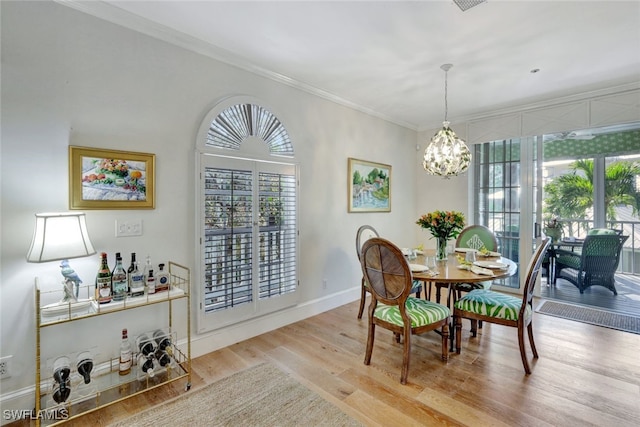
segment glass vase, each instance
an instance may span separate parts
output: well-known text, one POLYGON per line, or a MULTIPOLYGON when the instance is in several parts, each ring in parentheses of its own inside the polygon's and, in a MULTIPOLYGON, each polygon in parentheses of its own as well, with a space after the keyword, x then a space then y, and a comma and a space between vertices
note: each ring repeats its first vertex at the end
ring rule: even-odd
POLYGON ((448 239, 447 238, 438 236, 436 239, 436 259, 439 260, 447 260, 447 243, 448 239))

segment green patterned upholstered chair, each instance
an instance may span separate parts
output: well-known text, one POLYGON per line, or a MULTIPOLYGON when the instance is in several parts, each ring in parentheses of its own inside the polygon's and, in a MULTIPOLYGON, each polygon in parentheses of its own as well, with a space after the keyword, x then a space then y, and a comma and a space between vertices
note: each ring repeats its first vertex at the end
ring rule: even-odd
MULTIPOLYGON (((478 250, 484 247, 488 250, 498 252, 498 242, 496 236, 488 227, 481 225, 472 225, 463 229, 458 236, 456 242, 456 248, 469 248, 478 250)), ((462 292, 468 292, 474 289, 485 288, 489 287, 492 282, 483 282, 474 284, 465 283, 453 284, 452 293, 450 296, 454 301, 460 297, 462 292)), ((446 283, 436 282, 435 286, 436 290, 436 301, 440 303, 441 290, 450 286, 446 283)))
POLYGON ((411 336, 439 329, 442 336, 441 351, 441 360, 448 361, 448 344, 450 311, 448 307, 433 302, 411 297, 413 281, 409 265, 399 248, 389 241, 381 238, 371 238, 364 243, 361 252, 361 266, 372 296, 368 311, 368 336, 364 364, 370 365, 374 342, 376 325, 393 332, 398 343, 402 336, 403 348, 403 361, 400 381, 403 385, 407 383, 411 349, 411 336))
POLYGON ((615 233, 601 234, 588 234, 580 251, 575 252, 556 250, 557 255, 556 264, 556 278, 562 278, 575 285, 582 294, 586 288, 596 285, 603 286, 609 289, 617 296, 617 291, 615 287, 615 272, 618 266, 621 252, 624 242, 629 238, 615 233))
POLYGON ((461 231, 456 240, 456 247, 465 248, 470 248, 478 250, 484 246, 487 250, 494 251, 498 251, 498 244, 496 236, 488 227, 481 225, 471 225, 461 231))
POLYGON ((461 318, 467 318, 472 320, 472 327, 471 334, 475 337, 477 332, 476 325, 477 321, 481 321, 509 326, 517 328, 517 332, 521 358, 526 374, 530 374, 531 370, 527 358, 525 347, 525 328, 527 329, 530 345, 535 359, 538 357, 533 335, 532 322, 533 311, 532 302, 535 284, 540 271, 543 258, 550 244, 550 238, 545 238, 537 249, 528 265, 523 293, 521 298, 494 291, 483 289, 474 290, 465 295, 454 304, 454 314, 456 351, 459 355, 461 348, 461 318))

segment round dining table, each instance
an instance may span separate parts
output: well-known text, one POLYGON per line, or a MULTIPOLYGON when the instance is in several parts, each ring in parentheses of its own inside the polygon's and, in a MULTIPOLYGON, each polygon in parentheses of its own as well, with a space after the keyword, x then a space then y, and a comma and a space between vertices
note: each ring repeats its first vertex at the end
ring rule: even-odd
MULTIPOLYGON (((446 260, 436 261, 436 267, 422 272, 412 272, 414 279, 429 282, 438 282, 451 284, 456 283, 476 283, 505 278, 514 275, 517 270, 517 264, 510 259, 500 256, 485 257, 476 252, 476 260, 481 262, 484 261, 491 263, 506 265, 506 267, 500 268, 489 268, 494 275, 476 274, 470 270, 461 268, 462 264, 458 259, 459 255, 463 260, 466 254, 457 252, 448 255, 446 260)), ((426 258, 435 255, 435 250, 426 250, 423 255, 417 255, 414 260, 408 260, 412 264, 425 265, 426 258)))
MULTIPOLYGON (((449 308, 454 311, 449 302, 453 302, 452 295, 453 297, 454 284, 465 283, 475 283, 486 282, 509 277, 514 275, 517 270, 517 264, 510 259, 500 256, 495 256, 485 257, 476 252, 476 260, 479 264, 494 265, 502 268, 490 268, 480 265, 483 269, 491 271, 492 275, 482 274, 478 274, 466 268, 462 268, 464 265, 465 253, 456 252, 448 254, 447 260, 440 260, 435 262, 436 266, 424 271, 412 271, 413 280, 419 280, 424 282, 425 298, 430 299, 431 295, 431 283, 444 283, 448 285, 447 300, 449 308)), ((416 267, 420 265, 424 266, 427 258, 435 255, 435 250, 427 250, 421 255, 417 255, 415 259, 409 259, 408 262, 416 267)), ((451 339, 451 351, 453 351, 453 333, 450 331, 451 339)))

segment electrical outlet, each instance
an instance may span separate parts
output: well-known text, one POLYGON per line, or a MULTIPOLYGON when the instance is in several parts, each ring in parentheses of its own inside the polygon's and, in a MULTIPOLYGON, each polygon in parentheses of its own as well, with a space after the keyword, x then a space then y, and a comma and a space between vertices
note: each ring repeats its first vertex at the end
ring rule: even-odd
POLYGON ((11 356, 7 356, 0 358, 0 379, 5 379, 11 377, 11 362, 12 356, 10 355, 11 356))
POLYGON ((327 289, 327 279, 323 279, 322 284, 323 289, 327 289))

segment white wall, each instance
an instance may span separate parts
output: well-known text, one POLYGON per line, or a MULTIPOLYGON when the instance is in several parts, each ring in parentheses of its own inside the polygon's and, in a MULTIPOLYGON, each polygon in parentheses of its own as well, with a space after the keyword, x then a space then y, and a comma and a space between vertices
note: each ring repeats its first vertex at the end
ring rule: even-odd
MULTIPOLYGON (((156 153, 156 208, 152 210, 86 210, 88 226, 94 246, 113 258, 115 251, 123 252, 126 264, 130 252, 137 252, 140 259, 149 254, 154 262, 171 259, 194 269, 195 262, 195 136, 203 116, 224 96, 243 94, 257 97, 275 108, 290 133, 301 172, 300 207, 301 277, 301 305, 289 313, 280 313, 256 324, 242 325, 205 336, 194 336, 194 356, 357 298, 360 275, 353 243, 357 226, 368 222, 398 244, 412 244, 417 230, 415 223, 415 132, 266 79, 51 2, 1 2, 2 59, 1 236, 0 292, 1 316, 1 356, 13 355, 13 376, 1 382, 3 409, 32 409, 35 347, 34 276, 41 276, 45 288, 56 289, 61 279, 57 263, 30 264, 25 261, 33 230, 35 212, 68 211, 68 145, 73 145, 156 153), (354 157, 393 165, 392 213, 347 214, 347 157, 354 157), (143 237, 114 238, 114 220, 143 219, 143 237), (322 289, 322 279, 328 279, 327 289, 322 289)), ((99 339, 101 353, 115 353, 121 327, 143 330, 158 319, 152 314, 141 315, 134 311, 123 315, 102 317, 47 330, 49 344, 44 358, 84 348, 88 339, 99 339)), ((98 264, 98 255, 72 261, 72 265, 86 283, 92 283, 98 264)))

